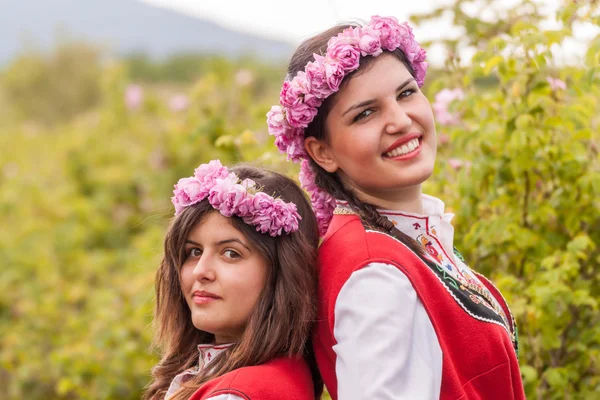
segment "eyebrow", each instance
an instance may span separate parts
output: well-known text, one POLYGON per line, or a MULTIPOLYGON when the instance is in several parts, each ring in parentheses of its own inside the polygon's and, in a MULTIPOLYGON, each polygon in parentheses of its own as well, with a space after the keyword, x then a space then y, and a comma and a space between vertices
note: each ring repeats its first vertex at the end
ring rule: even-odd
MULTIPOLYGON (((357 109, 370 105, 376 102, 376 99, 370 99, 351 106, 341 115, 344 116, 351 111, 357 109)), ((410 77, 396 88, 396 92, 402 89, 415 80, 413 77, 410 77)))
MULTIPOLYGON (((252 251, 248 246, 238 239, 237 238, 233 238, 231 239, 227 239, 219 241, 215 243, 218 247, 219 246, 230 243, 238 243, 247 249, 251 252, 252 251)), ((188 239, 187 239, 185 243, 188 244, 197 245, 195 246, 200 246, 200 244, 192 240, 188 239)))

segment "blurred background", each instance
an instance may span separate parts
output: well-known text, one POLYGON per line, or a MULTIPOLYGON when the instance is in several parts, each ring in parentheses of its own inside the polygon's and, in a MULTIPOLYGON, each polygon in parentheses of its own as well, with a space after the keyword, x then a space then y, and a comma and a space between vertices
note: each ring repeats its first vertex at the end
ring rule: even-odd
POLYGON ((431 64, 424 89, 436 114, 439 149, 436 171, 424 191, 442 198, 455 215, 456 245, 473 268, 491 277, 506 296, 519 325, 521 370, 529 399, 600 399, 600 46, 600 4, 599 0, 509 1, 422 0, 418 2, 327 0, 280 1, 104 0, 1 0, 0 15, 0 399, 138 399, 158 357, 151 349, 154 277, 161 256, 163 235, 173 212, 169 201, 173 184, 203 162, 219 157, 223 162, 250 161, 295 177, 298 169, 277 152, 266 130, 265 113, 277 102, 288 59, 300 41, 343 20, 368 20, 374 13, 411 21, 417 38, 428 51, 431 64))

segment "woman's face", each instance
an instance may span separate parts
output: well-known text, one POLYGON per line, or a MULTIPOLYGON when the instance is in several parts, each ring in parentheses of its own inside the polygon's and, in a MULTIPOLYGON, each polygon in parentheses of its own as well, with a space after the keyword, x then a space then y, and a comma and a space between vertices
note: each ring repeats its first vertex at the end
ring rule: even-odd
POLYGON ((214 334, 217 343, 228 343, 237 341, 241 336, 266 283, 268 271, 268 263, 240 231, 233 227, 229 218, 222 216, 218 211, 212 211, 190 232, 185 245, 186 256, 181 271, 181 279, 182 289, 191 314, 193 325, 198 329, 214 334))
POLYGON ((382 54, 365 69, 350 79, 337 94, 325 123, 327 139, 322 142, 333 163, 323 167, 329 172, 338 172, 343 182, 355 190, 363 200, 378 204, 401 199, 406 190, 417 188, 432 174, 436 155, 436 134, 433 114, 430 104, 403 63, 391 54, 382 54))

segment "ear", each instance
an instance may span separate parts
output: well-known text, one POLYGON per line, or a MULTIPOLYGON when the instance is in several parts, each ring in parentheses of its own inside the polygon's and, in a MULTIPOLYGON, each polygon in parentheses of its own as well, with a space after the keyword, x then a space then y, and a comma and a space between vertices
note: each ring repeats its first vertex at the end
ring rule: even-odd
POLYGON ((330 173, 333 173, 337 171, 339 167, 335 159, 332 154, 331 150, 329 146, 325 141, 316 139, 315 137, 306 137, 304 143, 305 149, 313 160, 321 167, 326 171, 330 173))

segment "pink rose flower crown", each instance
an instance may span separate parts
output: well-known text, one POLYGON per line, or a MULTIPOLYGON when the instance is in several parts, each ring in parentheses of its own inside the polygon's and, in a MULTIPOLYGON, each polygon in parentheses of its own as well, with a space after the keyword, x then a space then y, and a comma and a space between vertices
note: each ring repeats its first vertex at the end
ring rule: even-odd
POLYGON ((219 160, 213 160, 206 164, 203 164, 196 168, 193 176, 180 179, 174 187, 172 201, 175 208, 175 216, 179 215, 187 207, 207 199, 212 207, 226 217, 238 216, 247 224, 256 226, 257 231, 275 237, 285 233, 298 231, 301 218, 294 203, 287 203, 280 199, 271 196, 263 192, 261 187, 257 186, 256 182, 250 179, 241 180, 234 172, 230 172, 219 160))
POLYGON ((281 153, 286 154, 288 160, 301 163, 300 181, 303 188, 309 192, 312 204, 318 220, 321 236, 325 235, 335 208, 335 199, 328 193, 320 189, 315 183, 315 174, 308 161, 309 157, 304 147, 304 130, 318 113, 318 109, 326 98, 337 92, 345 75, 358 69, 360 58, 368 56, 377 57, 385 51, 393 51, 398 48, 402 50, 414 71, 416 80, 419 87, 423 85, 428 65, 426 61, 426 53, 415 40, 410 26, 405 22, 401 24, 393 17, 373 16, 368 24, 364 26, 350 27, 328 41, 326 55, 314 54, 314 60, 307 64, 304 71, 300 71, 293 79, 284 82, 280 95, 280 104, 272 107, 267 116, 269 133, 275 136, 275 144, 281 153))

